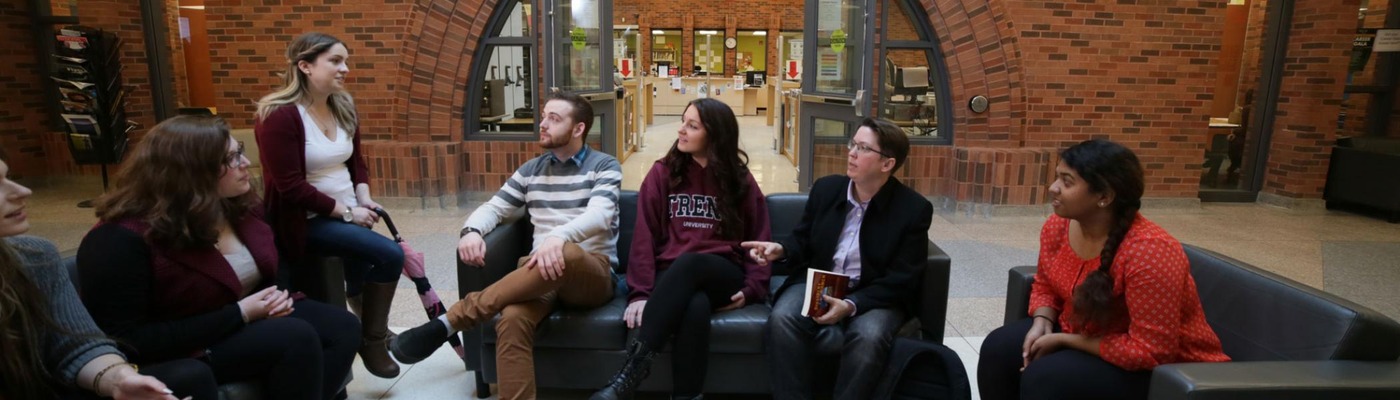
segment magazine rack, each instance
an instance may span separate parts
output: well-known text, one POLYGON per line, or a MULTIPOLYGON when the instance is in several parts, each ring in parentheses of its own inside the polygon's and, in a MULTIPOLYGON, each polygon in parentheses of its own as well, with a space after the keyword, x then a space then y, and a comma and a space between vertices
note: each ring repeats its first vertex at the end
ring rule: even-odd
MULTIPOLYGON (((128 143, 128 133, 138 126, 127 119, 125 111, 127 91, 122 83, 120 53, 122 42, 114 33, 103 30, 74 25, 54 30, 55 43, 50 56, 50 78, 57 95, 57 108, 64 122, 66 139, 74 162, 80 165, 100 165, 104 192, 109 184, 107 165, 120 163, 128 143)), ((78 207, 91 207, 90 201, 83 201, 78 207)))

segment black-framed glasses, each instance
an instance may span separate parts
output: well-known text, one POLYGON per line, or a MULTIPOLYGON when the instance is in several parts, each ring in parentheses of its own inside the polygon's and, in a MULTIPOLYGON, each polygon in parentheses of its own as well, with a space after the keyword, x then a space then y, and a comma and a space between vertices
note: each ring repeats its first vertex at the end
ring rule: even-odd
POLYGON ((893 158, 893 157, 879 150, 877 150, 866 145, 857 142, 852 138, 847 145, 848 150, 855 150, 859 156, 867 153, 872 152, 886 158, 893 158))
POLYGON ((238 141, 236 150, 226 155, 224 163, 227 167, 236 169, 245 165, 245 146, 243 141, 238 141))

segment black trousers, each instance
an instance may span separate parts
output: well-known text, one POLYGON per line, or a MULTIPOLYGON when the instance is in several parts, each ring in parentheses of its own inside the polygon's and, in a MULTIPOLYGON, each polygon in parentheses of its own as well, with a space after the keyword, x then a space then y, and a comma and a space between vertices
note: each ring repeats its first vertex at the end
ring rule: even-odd
MULTIPOLYGON (((720 256, 688 253, 680 256, 662 273, 643 311, 643 323, 639 330, 638 339, 650 349, 659 350, 673 335, 675 340, 672 352, 673 394, 680 396, 694 396, 700 394, 704 384, 708 361, 710 318, 714 309, 733 303, 730 298, 744 286, 745 276, 742 267, 720 256)), ((750 305, 755 299, 748 299, 750 305)))
POLYGON ((268 399, 331 399, 337 394, 350 370, 360 343, 360 329, 358 319, 346 310, 312 300, 299 300, 294 303, 294 310, 289 316, 253 322, 211 347, 205 360, 218 382, 234 382, 250 380, 263 380, 266 384, 268 399))
MULTIPOLYGON (((994 330, 985 340, 980 352, 977 376, 981 398, 985 400, 1035 399, 1146 399, 1152 371, 1127 371, 1105 361, 1100 357, 1077 350, 1063 349, 1034 361, 1022 373, 1022 346, 1026 335, 1033 323, 1033 319, 1024 319, 994 330)), ((1060 332, 1057 325, 1054 330, 1060 332)))
POLYGON ((833 325, 819 325, 812 318, 800 315, 807 285, 803 283, 787 287, 776 300, 767 326, 767 355, 774 399, 783 400, 811 399, 817 356, 825 351, 840 355, 840 362, 834 386, 829 381, 821 384, 833 387, 834 398, 838 400, 870 399, 888 362, 895 335, 906 318, 903 311, 892 309, 871 309, 833 325))

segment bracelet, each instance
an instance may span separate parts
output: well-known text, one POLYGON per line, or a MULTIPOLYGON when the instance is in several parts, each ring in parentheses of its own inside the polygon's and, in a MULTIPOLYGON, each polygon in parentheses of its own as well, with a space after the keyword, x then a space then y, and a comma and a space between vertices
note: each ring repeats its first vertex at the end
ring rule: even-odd
POLYGON ((91 386, 94 393, 98 392, 101 380, 107 372, 118 366, 125 365, 131 366, 134 372, 139 372, 139 368, 136 364, 127 362, 118 363, 112 364, 104 368, 97 373, 94 378, 91 386))
POLYGON ((1044 315, 1037 314, 1033 316, 1033 320, 1035 318, 1043 318, 1047 320, 1049 322, 1053 324, 1057 322, 1056 321, 1048 316, 1044 315))

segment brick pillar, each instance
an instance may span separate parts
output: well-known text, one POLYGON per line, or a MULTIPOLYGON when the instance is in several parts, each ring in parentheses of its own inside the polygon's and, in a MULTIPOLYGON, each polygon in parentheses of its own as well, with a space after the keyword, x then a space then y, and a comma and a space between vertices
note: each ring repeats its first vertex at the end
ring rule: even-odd
POLYGON ((1263 194, 1295 199, 1317 199, 1321 197, 1326 178, 1331 146, 1336 136, 1338 115, 1354 36, 1360 0, 1340 0, 1325 2, 1295 2, 1290 29, 1285 63, 1271 136, 1263 194))

